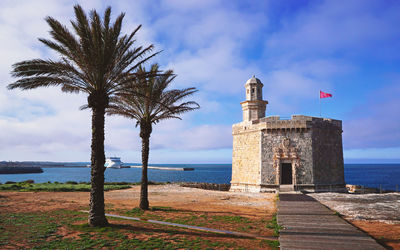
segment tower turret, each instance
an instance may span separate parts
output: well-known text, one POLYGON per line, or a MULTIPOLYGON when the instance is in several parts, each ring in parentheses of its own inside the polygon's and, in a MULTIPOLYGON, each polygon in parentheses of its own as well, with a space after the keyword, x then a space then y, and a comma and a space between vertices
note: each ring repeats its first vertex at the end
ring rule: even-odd
POLYGON ((263 85, 259 79, 254 76, 248 80, 245 85, 246 93, 246 101, 241 102, 243 113, 243 121, 248 121, 257 120, 261 118, 265 117, 266 106, 269 102, 262 100, 262 91, 263 85))

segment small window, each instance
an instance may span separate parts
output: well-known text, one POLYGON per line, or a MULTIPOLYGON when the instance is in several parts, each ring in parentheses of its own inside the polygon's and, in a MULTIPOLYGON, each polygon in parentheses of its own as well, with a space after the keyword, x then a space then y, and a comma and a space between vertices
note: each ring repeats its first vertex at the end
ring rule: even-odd
POLYGON ((252 94, 254 94, 255 90, 256 89, 252 88, 252 94))

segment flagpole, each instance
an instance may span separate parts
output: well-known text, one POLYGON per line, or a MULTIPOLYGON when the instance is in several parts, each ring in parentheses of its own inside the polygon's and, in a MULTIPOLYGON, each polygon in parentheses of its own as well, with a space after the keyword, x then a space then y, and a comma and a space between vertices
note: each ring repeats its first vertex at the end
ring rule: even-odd
MULTIPOLYGON (((320 113, 320 117, 322 117, 321 112, 321 97, 320 95, 319 97, 319 105, 320 113)), ((320 94, 321 95, 321 91, 320 94)))

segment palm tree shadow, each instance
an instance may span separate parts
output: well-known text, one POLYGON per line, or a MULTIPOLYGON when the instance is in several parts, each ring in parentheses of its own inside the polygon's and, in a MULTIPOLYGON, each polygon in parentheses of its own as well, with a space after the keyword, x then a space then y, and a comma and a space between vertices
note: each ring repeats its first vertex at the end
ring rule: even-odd
POLYGON ((251 239, 251 237, 233 235, 220 233, 216 233, 201 231, 192 231, 189 229, 183 229, 173 228, 169 229, 155 228, 148 228, 124 224, 110 224, 108 227, 115 229, 120 229, 134 232, 135 234, 140 233, 165 233, 173 235, 176 234, 192 236, 203 237, 210 237, 214 238, 216 237, 220 238, 243 239, 251 239))
POLYGON ((197 210, 179 209, 172 208, 166 207, 168 208, 158 207, 151 207, 149 211, 155 212, 159 211, 166 212, 175 213, 173 212, 182 213, 201 213, 220 214, 231 214, 235 216, 249 216, 253 217, 255 215, 251 213, 240 213, 229 211, 217 211, 201 210, 197 210))

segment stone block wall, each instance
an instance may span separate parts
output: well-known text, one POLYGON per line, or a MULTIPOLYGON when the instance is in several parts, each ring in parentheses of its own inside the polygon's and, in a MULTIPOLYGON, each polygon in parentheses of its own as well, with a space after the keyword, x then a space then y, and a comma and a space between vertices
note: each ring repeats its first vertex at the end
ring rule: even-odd
POLYGON ((266 107, 267 101, 255 100, 251 101, 246 101, 241 103, 242 107, 243 115, 243 121, 249 122, 250 121, 254 121, 265 116, 266 107))
POLYGON ((344 176, 343 148, 342 146, 342 125, 340 120, 316 119, 312 121, 313 158, 314 178, 314 183, 317 185, 345 185, 344 176))
POLYGON ((233 125, 233 144, 232 167, 232 171, 231 190, 240 191, 246 191, 241 189, 253 188, 252 185, 256 185, 260 183, 261 153, 261 131, 252 129, 246 130, 245 127, 240 125, 233 125))
MULTIPOLYGON (((261 184, 265 185, 270 184, 279 184, 279 180, 277 180, 276 171, 278 170, 274 166, 274 154, 273 149, 280 146, 285 138, 290 139, 290 144, 297 152, 299 160, 299 164, 295 169, 297 184, 307 184, 313 182, 312 161, 312 139, 310 130, 295 130, 275 129, 273 130, 264 130, 262 136, 262 161, 261 184)), ((289 159, 281 158, 278 163, 292 163, 293 159, 289 159)))
POLYGON ((310 191, 338 191, 344 187, 344 172, 342 140, 342 121, 298 115, 294 115, 291 119, 281 119, 277 116, 263 118, 244 122, 233 125, 233 150, 231 191, 267 192, 279 188, 282 163, 290 163, 292 167, 294 189, 310 191))

